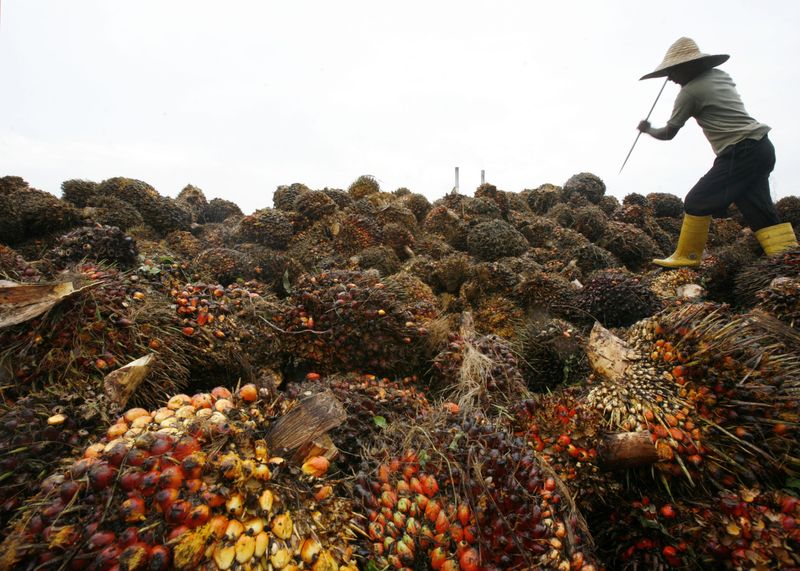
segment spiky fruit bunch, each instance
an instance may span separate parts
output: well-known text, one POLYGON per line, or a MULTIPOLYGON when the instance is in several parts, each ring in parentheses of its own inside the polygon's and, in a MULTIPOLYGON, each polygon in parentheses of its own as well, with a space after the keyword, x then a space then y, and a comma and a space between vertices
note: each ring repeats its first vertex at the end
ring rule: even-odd
POLYGON ((273 195, 273 205, 275 209, 283 211, 292 211, 294 208, 295 201, 299 195, 311 190, 309 187, 301 183, 293 183, 291 184, 278 186, 273 195))
POLYGON ((597 204, 605 194, 606 187, 603 181, 593 173, 583 172, 572 176, 563 184, 562 194, 567 201, 572 201, 575 196, 586 199, 591 203, 597 204))
POLYGON ((574 229, 584 235, 589 241, 595 241, 601 237, 605 232, 608 222, 608 216, 598 206, 591 205, 576 209, 572 226, 574 229))
POLYGON ((548 210, 546 216, 556 222, 560 226, 564 228, 573 228, 575 221, 575 213, 576 209, 573 205, 566 203, 558 203, 548 210))
POLYGON ((218 198, 212 198, 203 210, 201 217, 202 223, 220 223, 232 217, 239 217, 243 216, 241 209, 234 203, 230 201, 218 198))
POLYGON ((728 303, 736 303, 736 277, 744 268, 749 266, 756 261, 758 255, 749 244, 749 240, 745 238, 727 246, 716 250, 711 254, 703 259, 701 265, 698 270, 701 275, 703 284, 707 291, 709 298, 716 301, 728 303))
POLYGON ((246 255, 234 249, 220 248, 212 248, 203 251, 195 257, 193 264, 202 275, 212 282, 216 282, 227 285, 238 280, 245 280, 253 278, 253 273, 246 255))
POLYGON ((285 307, 280 308, 272 317, 275 326, 284 332, 280 339, 284 352, 295 360, 315 365, 322 372, 339 370, 354 371, 372 371, 395 374, 413 370, 420 357, 418 342, 426 333, 424 325, 428 318, 426 312, 418 312, 416 305, 405 303, 383 283, 377 272, 331 271, 313 275, 307 273, 298 280, 285 307))
POLYGON ((419 239, 415 239, 414 251, 416 256, 425 256, 434 260, 438 260, 450 254, 454 253, 454 249, 439 237, 424 233, 422 233, 419 239))
POLYGON ((0 178, 0 194, 3 198, 4 208, 3 222, 0 226, 0 237, 10 245, 18 244, 27 239, 38 237, 50 233, 66 230, 77 224, 80 219, 79 213, 71 204, 61 201, 51 194, 29 187, 28 183, 19 177, 8 176, 0 178))
POLYGON ((381 227, 374 218, 351 213, 346 215, 341 222, 337 222, 334 231, 333 244, 336 251, 344 255, 353 255, 367 248, 380 245, 383 239, 381 227))
POLYGON ((683 214, 683 201, 678 197, 669 193, 650 193, 645 196, 655 217, 661 217, 680 218, 683 214))
POLYGON ((417 233, 418 224, 416 216, 412 210, 402 202, 396 201, 387 205, 379 210, 376 215, 377 220, 383 225, 396 224, 413 233, 417 233))
POLYGON ((577 304, 579 308, 608 327, 628 326, 638 320, 652 315, 661 309, 661 302, 656 294, 651 291, 638 277, 626 271, 609 269, 599 271, 592 275, 577 296, 577 304))
POLYGON ((789 222, 794 227, 796 232, 800 229, 800 197, 794 196, 788 196, 782 198, 776 202, 776 206, 780 219, 784 222, 789 222))
POLYGON ((563 500, 559 483, 540 465, 528 443, 479 418, 450 423, 418 435, 419 448, 389 455, 373 475, 359 474, 355 488, 369 522, 368 532, 372 543, 372 555, 378 566, 398 569, 425 568, 466 571, 523 568, 592 570, 596 568, 583 542, 586 538, 575 514, 563 500))
POLYGON ((473 255, 484 261, 494 261, 504 257, 518 256, 525 252, 529 245, 524 236, 511 225, 503 220, 496 219, 481 222, 469 229, 467 239, 468 251, 473 255))
POLYGON ((501 216, 505 218, 510 210, 509 197, 504 191, 498 190, 496 186, 488 183, 484 183, 477 188, 474 195, 477 198, 488 199, 495 203, 500 212, 501 216))
POLYGON ((208 202, 202 190, 188 183, 180 192, 176 198, 176 203, 188 211, 191 215, 192 222, 202 222, 204 213, 208 206, 208 202))
POLYGON ((191 224, 191 214, 172 199, 160 196, 154 188, 145 182, 134 179, 116 177, 102 181, 98 188, 98 194, 104 196, 114 196, 131 204, 138 210, 146 224, 150 226, 161 235, 177 230, 188 230, 191 224))
POLYGON ((434 264, 434 269, 431 277, 432 283, 436 289, 452 293, 457 293, 463 283, 472 278, 474 261, 471 257, 466 254, 458 252, 445 256, 434 264))
POLYGON ((61 199, 70 203, 79 208, 82 208, 89 205, 92 200, 97 194, 99 185, 95 182, 87 180, 72 179, 62 182, 61 186, 62 194, 61 199))
POLYGON ((0 409, 0 425, 3 429, 0 438, 0 448, 5 452, 0 459, 0 471, 5 475, 0 490, 0 522, 2 529, 0 537, 4 537, 9 530, 7 525, 16 512, 35 494, 41 480, 56 470, 62 461, 75 455, 92 440, 98 438, 104 431, 113 407, 101 397, 92 397, 71 392, 59 391, 56 386, 49 390, 32 394, 13 402, 6 402, 0 409))
POLYGON ((586 341, 577 329, 569 323, 560 319, 554 318, 541 321, 529 321, 520 333, 520 347, 519 352, 522 372, 527 385, 531 390, 546 391, 563 384, 571 384, 585 379, 590 374, 585 349, 586 341))
POLYGON ((636 205, 645 208, 649 208, 649 203, 646 197, 639 193, 628 193, 623 199, 622 204, 624 206, 632 206, 636 205))
POLYGON ((113 196, 98 195, 89 199, 88 205, 89 209, 89 218, 96 223, 111 226, 115 226, 124 231, 144 224, 144 220, 138 210, 130 204, 113 196))
POLYGON ((465 224, 454 211, 443 205, 437 205, 432 207, 426 216, 423 225, 425 232, 439 236, 452 247, 458 249, 465 250, 467 241, 467 228, 465 224))
POLYGON ((294 208, 306 222, 308 224, 312 223, 333 213, 338 208, 333 199, 323 192, 317 191, 310 191, 298 195, 295 200, 294 208))
POLYGON ((266 442, 254 434, 253 427, 263 426, 274 412, 265 408, 253 386, 245 386, 234 396, 224 387, 192 396, 178 395, 158 410, 130 409, 111 426, 103 440, 86 448, 82 457, 63 472, 44 481, 38 500, 5 541, 0 567, 17 569, 54 568, 68 562, 92 569, 229 569, 235 566, 260 569, 306 566, 310 569, 355 569, 352 558, 349 503, 316 483, 325 472, 321 456, 307 460, 309 477, 268 451, 266 442))
POLYGON ((413 213, 416 218, 418 224, 422 224, 428 212, 431 208, 431 205, 428 199, 423 194, 413 193, 412 194, 401 197, 399 202, 413 213))
POLYGON ((589 244, 579 245, 570 249, 567 256, 568 260, 574 260, 575 264, 582 274, 587 276, 593 272, 599 270, 621 266, 619 260, 607 250, 591 243, 589 244))
POLYGON ((562 201, 561 192, 562 188, 548 183, 527 192, 527 202, 530 209, 534 214, 541 215, 545 214, 556 204, 562 201))
POLYGON ((377 270, 382 276, 387 276, 395 273, 399 271, 401 266, 401 262, 393 250, 384 246, 377 246, 363 250, 357 255, 358 265, 360 268, 365 270, 373 268, 377 270))
POLYGON ((499 294, 510 298, 520 280, 518 272, 503 260, 497 262, 483 262, 472 266, 471 279, 462 286, 460 293, 467 303, 475 307, 480 306, 486 298, 493 294, 499 294))
POLYGON ((678 288, 685 285, 692 284, 699 284, 701 280, 698 272, 690 268, 678 268, 668 272, 661 272, 646 280, 648 286, 655 294, 664 299, 670 300, 678 297, 678 288))
POLYGON ((500 209, 494 201, 488 198, 475 198, 466 203, 463 214, 464 219, 468 221, 491 219, 498 219, 503 217, 500 209))
POLYGON ((474 316, 476 323, 476 329, 479 333, 487 335, 493 334, 507 341, 516 342, 521 327, 525 317, 525 312, 515 301, 501 294, 491 294, 480 300, 474 307, 474 316))
POLYGON ((0 273, 4 278, 8 278, 20 281, 24 279, 27 281, 35 277, 36 273, 35 269, 29 266, 22 256, 21 256, 13 249, 3 244, 0 244, 0 273))
POLYGON ((547 247, 551 242, 551 234, 558 224, 552 219, 542 216, 533 215, 529 213, 520 213, 513 211, 509 213, 508 220, 528 241, 531 246, 538 247, 547 247))
POLYGON ((515 289, 515 294, 523 308, 558 315, 569 315, 571 309, 575 307, 577 290, 564 278, 558 275, 540 271, 534 271, 524 275, 522 279, 515 289))
POLYGON ((655 220, 659 227, 663 230, 676 242, 680 234, 682 226, 682 219, 659 217, 655 219, 655 220))
POLYGON ((347 192, 341 189, 329 188, 326 187, 320 191, 325 194, 334 201, 338 208, 343 210, 352 204, 353 200, 347 192))
POLYGON ((618 199, 611 195, 604 195, 601 199, 597 204, 603 211, 607 216, 611 216, 618 210, 621 205, 618 199))
POLYGON ((406 259, 413 254, 416 242, 414 235, 408 227, 398 223, 386 223, 382 230, 382 242, 389 247, 402 259, 406 259))
POLYGON ((362 175, 355 180, 348 188, 347 192, 355 201, 380 192, 380 186, 377 180, 372 175, 362 175))
POLYGON ((639 228, 630 224, 611 221, 606 232, 596 243, 613 254, 629 269, 634 272, 639 271, 645 266, 650 263, 652 259, 662 255, 662 251, 652 238, 639 228))
POLYGON ((756 307, 774 316, 795 328, 800 326, 800 277, 788 278, 781 277, 773 280, 768 287, 757 292, 756 296, 758 300, 756 307))
POLYGON ((743 227, 737 222, 729 217, 722 219, 712 219, 709 230, 708 247, 711 249, 726 246, 736 241, 739 237, 743 227))
POLYGON ((46 257, 54 263, 61 267, 82 260, 88 260, 113 264, 121 268, 129 268, 138 261, 138 248, 135 240, 116 227, 98 225, 93 227, 83 227, 68 233, 60 238, 55 248, 48 253, 46 257))
POLYGON ((793 278, 800 277, 800 248, 793 249, 784 251, 778 254, 761 258, 738 273, 735 279, 735 292, 737 303, 746 306, 751 306, 755 303, 757 292, 768 287, 772 280, 779 277, 786 277, 793 278))
POLYGON ((59 385, 80 390, 95 386, 107 373, 148 353, 156 352, 161 365, 151 373, 137 392, 137 397, 146 400, 164 389, 174 390, 186 381, 186 373, 183 342, 172 322, 168 305, 154 293, 151 300, 143 294, 134 278, 116 270, 90 265, 81 265, 74 268, 76 292, 64 298, 46 314, 14 326, 0 329, 0 369, 5 368, 13 373, 14 392, 21 394, 47 386, 59 385))
POLYGON ((293 235, 294 231, 292 219, 287 213, 276 209, 266 208, 256 211, 250 215, 246 216, 240 221, 237 233, 240 240, 247 242, 253 242, 277 249, 284 249, 293 235))

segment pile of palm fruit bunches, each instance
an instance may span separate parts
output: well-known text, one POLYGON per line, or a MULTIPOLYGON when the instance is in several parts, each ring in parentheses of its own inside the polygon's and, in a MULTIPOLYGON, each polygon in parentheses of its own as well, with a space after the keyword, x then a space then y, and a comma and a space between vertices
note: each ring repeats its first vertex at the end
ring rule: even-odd
MULTIPOLYGON (((469 195, 449 193, 434 201, 403 187, 387 193, 373 176, 360 176, 347 189, 279 186, 269 206, 246 215, 235 204, 188 185, 173 198, 131 178, 65 181, 60 199, 10 175, 0 181, 0 570, 388 570, 799 569, 800 548, 800 250, 789 246, 768 258, 735 209, 712 222, 703 260, 697 267, 659 271, 650 261, 670 254, 680 231, 684 203, 670 193, 631 194, 618 201, 596 175, 583 172, 565 181, 509 193, 486 183, 469 195)), ((784 197, 776 203, 781 219, 799 230, 800 197, 784 197)))

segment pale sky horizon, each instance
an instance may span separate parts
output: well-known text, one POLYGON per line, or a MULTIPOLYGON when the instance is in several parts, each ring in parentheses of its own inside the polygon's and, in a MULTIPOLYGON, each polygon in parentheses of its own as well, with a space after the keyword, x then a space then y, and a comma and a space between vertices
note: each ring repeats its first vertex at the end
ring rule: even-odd
MULTIPOLYGON (((800 193, 800 129, 795 92, 800 76, 794 57, 800 53, 800 3, 727 1, 653 3, 636 1, 500 2, 411 1, 396 5, 359 0, 340 2, 205 1, 0 0, 0 176, 19 175, 33 186, 60 196, 60 184, 67 179, 103 180, 117 175, 145 180, 164 195, 175 196, 188 183, 203 189, 207 197, 233 200, 247 213, 271 205, 276 186, 300 181, 312 188, 345 188, 361 174, 374 175, 387 192, 403 186, 435 200, 452 189, 454 166, 460 166, 461 193, 472 195, 485 168, 487 181, 502 189, 517 192, 546 183, 563 184, 572 174, 589 171, 603 178, 610 194, 621 198, 630 193, 668 192, 682 197, 710 167, 715 155, 693 120, 669 143, 642 135, 622 174, 617 173, 663 81, 637 79, 657 67, 670 44, 683 35, 693 38, 703 52, 731 54, 722 68, 733 76, 750 115, 771 126, 778 162, 771 178, 773 200, 800 193)), ((650 119, 657 127, 666 122, 679 87, 669 82, 650 119)))

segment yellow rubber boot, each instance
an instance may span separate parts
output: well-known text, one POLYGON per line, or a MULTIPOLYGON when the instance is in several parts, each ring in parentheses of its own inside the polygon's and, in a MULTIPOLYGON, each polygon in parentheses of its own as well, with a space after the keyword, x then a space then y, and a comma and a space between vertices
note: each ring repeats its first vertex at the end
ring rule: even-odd
POLYGON ((653 263, 657 265, 670 268, 700 266, 701 258, 708 236, 711 216, 697 216, 685 214, 678 243, 675 252, 666 259, 654 259, 653 263))
POLYGON ((792 248, 798 247, 798 243, 791 223, 784 223, 771 226, 756 231, 755 234, 766 255, 770 256, 792 248))

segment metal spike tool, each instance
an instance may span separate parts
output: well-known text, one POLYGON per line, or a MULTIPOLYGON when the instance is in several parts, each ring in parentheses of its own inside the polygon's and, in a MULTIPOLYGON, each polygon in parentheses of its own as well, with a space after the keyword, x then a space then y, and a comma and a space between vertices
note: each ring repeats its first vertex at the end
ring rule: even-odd
MULTIPOLYGON (((635 139, 633 144, 626 157, 618 174, 621 173, 624 167, 632 153, 639 138, 642 133, 643 132, 639 131, 635 139)), ((650 116, 656 105, 658 101, 669 78, 666 78, 664 83, 661 88, 651 108, 646 117, 645 121, 648 121, 650 116)))

